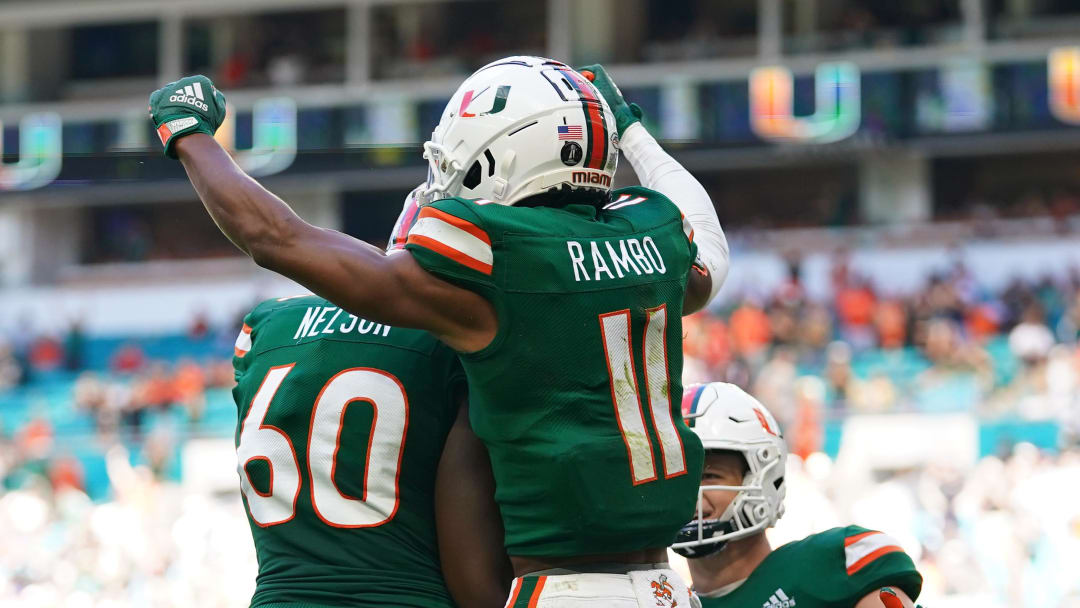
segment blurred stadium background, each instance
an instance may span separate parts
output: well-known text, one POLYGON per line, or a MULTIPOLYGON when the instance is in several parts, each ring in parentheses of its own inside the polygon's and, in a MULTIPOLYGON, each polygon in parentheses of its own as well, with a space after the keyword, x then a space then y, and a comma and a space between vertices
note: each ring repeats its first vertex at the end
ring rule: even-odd
POLYGON ((245 606, 254 585, 254 556, 234 474, 231 352, 240 318, 258 299, 301 291, 241 257, 209 221, 177 164, 162 158, 145 111, 149 91, 186 73, 207 73, 229 96, 235 118, 220 134, 244 166, 312 222, 383 242, 406 191, 425 177, 419 149, 459 80, 487 60, 510 54, 543 54, 576 63, 604 61, 627 95, 645 108, 652 129, 709 188, 732 246, 733 271, 714 310, 687 320, 685 381, 729 380, 750 389, 778 415, 794 452, 787 514, 774 534, 778 542, 844 522, 876 527, 902 539, 926 577, 922 604, 932 607, 1080 607, 1080 4, 1072 0, 547 0, 534 2, 386 0, 3 0, 0 14, 0 604, 14 607, 245 606))

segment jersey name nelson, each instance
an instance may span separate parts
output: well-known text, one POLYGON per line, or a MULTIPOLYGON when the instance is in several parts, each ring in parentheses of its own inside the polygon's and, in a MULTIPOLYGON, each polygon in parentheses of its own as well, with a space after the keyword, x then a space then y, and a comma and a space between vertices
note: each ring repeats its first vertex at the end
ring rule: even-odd
POLYGON ((296 329, 293 339, 297 340, 308 337, 314 337, 320 334, 353 333, 387 337, 391 331, 391 326, 365 320, 353 315, 346 313, 347 318, 338 323, 337 321, 344 311, 337 307, 329 306, 308 307, 296 329))

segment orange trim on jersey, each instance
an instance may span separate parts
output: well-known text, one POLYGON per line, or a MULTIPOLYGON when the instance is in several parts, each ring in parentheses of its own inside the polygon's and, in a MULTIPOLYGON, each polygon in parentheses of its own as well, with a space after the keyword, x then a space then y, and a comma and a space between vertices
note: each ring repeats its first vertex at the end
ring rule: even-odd
MULTIPOLYGON (((267 411, 259 422, 257 429, 270 429, 284 437, 289 446, 290 454, 294 463, 294 467, 299 473, 300 469, 295 448, 288 434, 278 427, 264 423, 266 417, 269 413, 269 407, 288 375, 297 363, 292 363, 271 367, 263 379, 249 404, 248 411, 241 426, 241 436, 252 412, 251 407, 255 398, 263 389, 269 375, 274 370, 287 368, 289 370, 270 396, 268 402, 267 411)), ((256 519, 244 495, 243 499, 253 522, 258 526, 264 528, 289 522, 296 516, 296 505, 303 484, 302 478, 291 500, 292 510, 288 518, 278 521, 263 524, 256 519)), ((243 467, 246 475, 247 473, 246 466, 248 462, 263 457, 255 456, 245 461, 243 467)), ((248 482, 258 495, 263 496, 251 484, 250 474, 248 476, 248 482)), ((273 471, 271 466, 271 481, 273 477, 273 471)), ((273 494, 273 488, 271 484, 271 494, 273 494)))
POLYGON ((504 608, 511 608, 516 602, 520 593, 523 582, 523 578, 519 577, 514 579, 512 586, 511 594, 504 608))
POLYGON ((527 606, 529 608, 536 608, 546 581, 547 576, 539 576, 537 579, 536 585, 527 606))
POLYGON ((490 246, 491 242, 486 232, 482 229, 471 222, 440 210, 429 206, 423 208, 420 213, 419 218, 432 217, 436 218, 454 226, 474 236, 490 246))
POLYGON ((411 234, 408 239, 407 243, 417 245, 429 249, 462 265, 487 275, 491 275, 493 271, 492 265, 483 262, 445 244, 432 238, 423 235, 411 234))
POLYGON ((684 230, 689 227, 689 231, 687 234, 688 239, 691 244, 694 240, 694 230, 692 226, 693 225, 689 225, 684 214, 680 212, 680 217, 684 225, 684 230))
MULTIPOLYGON (((646 310, 645 328, 643 332, 642 344, 644 345, 650 323, 653 317, 653 313, 661 310, 665 310, 664 325, 661 332, 663 336, 662 343, 664 362, 664 381, 668 388, 668 406, 666 410, 676 432, 676 439, 678 440, 681 460, 681 470, 675 473, 668 472, 667 450, 663 440, 660 440, 661 453, 664 460, 664 475, 666 480, 683 475, 688 472, 685 455, 685 448, 671 412, 672 403, 670 395, 670 377, 666 338, 667 321, 666 314, 666 304, 661 304, 660 306, 646 310)), ((647 363, 644 367, 646 391, 646 395, 649 401, 649 410, 651 419, 659 440, 660 432, 656 419, 656 415, 652 406, 650 386, 649 367, 647 363)))
POLYGON ((851 545, 869 536, 882 533, 878 531, 868 531, 846 538, 844 543, 846 547, 851 545))
MULTIPOLYGON (((331 484, 340 496, 348 500, 366 501, 368 492, 368 483, 373 441, 378 417, 378 404, 369 398, 357 398, 348 400, 342 407, 332 456, 330 476, 331 484), (349 406, 357 401, 369 403, 372 407, 373 416, 365 454, 364 477, 361 498, 353 497, 342 492, 335 481, 338 452, 341 446, 341 434, 344 424, 345 415, 349 406)), ((323 516, 315 499, 314 483, 309 483, 311 503, 317 517, 328 526, 341 529, 373 528, 381 526, 393 520, 400 504, 400 476, 409 422, 409 404, 407 392, 399 379, 389 372, 371 367, 356 367, 343 370, 334 375, 324 384, 315 400, 309 423, 307 472, 309 480, 314 479, 310 455, 315 419, 315 411, 318 407, 326 390, 339 376, 352 371, 365 371, 379 374, 395 382, 399 388, 404 399, 404 424, 398 454, 398 459, 394 482, 394 490, 395 502, 390 514, 384 519, 376 523, 351 525, 333 523, 323 516)))
POLYGON ((249 485, 258 496, 266 498, 273 496, 274 468, 268 456, 253 456, 244 462, 243 468, 248 480, 249 485), (257 489, 251 479, 250 473, 247 469, 247 465, 252 462, 259 460, 266 461, 269 472, 269 476, 268 491, 264 493, 257 489))
POLYGON ((634 383, 634 394, 638 404, 637 410, 648 446, 648 452, 650 457, 651 475, 638 481, 634 475, 634 462, 632 449, 623 426, 615 393, 615 375, 611 365, 610 354, 607 347, 606 332, 603 321, 608 316, 625 316, 628 332, 626 336, 629 342, 632 326, 632 318, 629 308, 623 310, 600 314, 598 316, 605 356, 605 363, 609 376, 609 387, 615 418, 626 448, 632 484, 634 486, 654 481, 658 478, 655 465, 652 461, 653 447, 645 422, 643 409, 640 400, 640 391, 638 385, 632 347, 630 349, 631 376, 634 383))
MULTIPOLYGON (((240 358, 244 357, 248 353, 250 349, 242 349, 238 347, 234 346, 234 356, 240 358)), ((241 334, 247 334, 250 336, 252 329, 250 326, 245 323, 242 327, 241 334)), ((239 336, 238 339, 239 342, 239 336)))
POLYGON ((870 563, 883 555, 895 552, 904 552, 900 546, 890 545, 875 550, 862 558, 846 569, 849 576, 854 574, 870 563))

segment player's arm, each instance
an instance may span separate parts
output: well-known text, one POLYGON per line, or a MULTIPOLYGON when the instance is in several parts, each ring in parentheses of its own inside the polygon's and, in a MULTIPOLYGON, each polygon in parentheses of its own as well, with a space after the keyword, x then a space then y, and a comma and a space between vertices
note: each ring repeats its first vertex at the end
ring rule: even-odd
POLYGON ((423 270, 410 255, 388 256, 378 248, 341 233, 307 224, 285 203, 243 172, 212 136, 224 117, 224 98, 205 77, 188 77, 155 92, 150 101, 151 114, 165 147, 166 156, 179 158, 205 207, 224 234, 259 265, 289 277, 354 314, 382 323, 429 330, 450 346, 466 353, 486 346, 495 334, 496 320, 492 306, 481 296, 446 282, 423 270), (169 101, 171 91, 190 87, 210 93, 200 107, 179 101, 169 101))
POLYGON ((454 600, 464 608, 500 608, 505 604, 514 572, 503 547, 503 530, 497 506, 494 500, 494 481, 486 449, 468 424, 468 404, 463 403, 448 436, 438 468, 435 494, 437 531, 443 575, 454 600))
POLYGON ((915 608, 915 604, 905 592, 897 587, 887 586, 869 593, 865 596, 856 604, 854 608, 915 608))
POLYGON ((634 169, 642 185, 661 193, 678 206, 693 232, 698 251, 696 270, 691 272, 684 304, 684 314, 692 313, 706 306, 716 295, 727 276, 729 260, 729 247, 710 197, 700 182, 679 163, 662 149, 641 123, 642 111, 634 104, 627 103, 619 89, 600 65, 582 67, 582 72, 594 83, 612 108, 621 140, 621 150, 634 169))

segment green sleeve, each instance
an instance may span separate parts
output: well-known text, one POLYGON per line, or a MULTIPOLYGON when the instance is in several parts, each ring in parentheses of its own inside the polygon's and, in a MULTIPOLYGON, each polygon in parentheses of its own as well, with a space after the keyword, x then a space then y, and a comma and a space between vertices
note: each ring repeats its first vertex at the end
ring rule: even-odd
POLYGON ((832 589, 833 599, 845 605, 854 605, 866 595, 882 587, 893 586, 902 590, 913 600, 917 599, 922 587, 922 578, 910 557, 900 547, 897 541, 886 534, 857 526, 832 529, 820 535, 820 540, 828 545, 827 550, 831 560, 836 559, 835 571, 840 575, 832 589))

